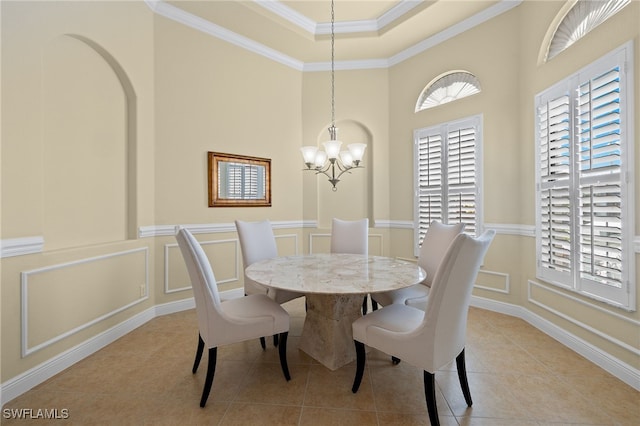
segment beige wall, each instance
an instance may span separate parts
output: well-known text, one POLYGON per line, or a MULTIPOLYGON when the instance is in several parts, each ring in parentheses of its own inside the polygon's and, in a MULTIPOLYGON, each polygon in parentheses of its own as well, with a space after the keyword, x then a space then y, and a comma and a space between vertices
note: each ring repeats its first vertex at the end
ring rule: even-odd
MULTIPOLYGON (((343 150, 350 143, 362 142, 367 144, 364 160, 365 167, 344 175, 334 192, 325 176, 315 177, 313 172, 306 172, 304 178, 304 219, 316 220, 321 228, 329 229, 333 217, 349 220, 368 217, 372 227, 374 219, 389 219, 388 122, 388 70, 335 71, 335 117, 338 130, 338 139, 343 142, 343 150)), ((307 72, 303 77, 302 109, 304 130, 303 139, 304 145, 319 145, 329 139, 328 127, 331 123, 331 78, 328 72, 307 72)))
MULTIPOLYGON (((242 264, 235 232, 229 225, 234 219, 255 220, 266 218, 283 225, 275 229, 280 255, 326 250, 331 217, 369 217, 372 223, 391 220, 391 228, 371 229, 370 253, 413 258, 413 233, 392 223, 413 221, 413 129, 482 113, 484 126, 484 222, 525 227, 534 225, 533 95, 629 39, 635 41, 636 75, 640 72, 639 1, 634 3, 549 64, 537 65, 538 51, 548 27, 562 5, 557 2, 524 2, 520 7, 388 69, 336 72, 336 120, 344 143, 366 140, 365 168, 349 175, 334 194, 325 179, 301 171, 299 147, 325 140, 330 122, 329 75, 325 72, 300 72, 155 14, 142 2, 1 2, 2 33, 2 194, 1 240, 42 236, 45 245, 35 253, 1 259, 1 383, 6 384, 110 329, 167 304, 191 297, 187 276, 171 231, 173 224, 194 224, 203 227, 198 237, 210 255, 221 290, 236 290, 242 287, 242 264), (272 158, 273 207, 207 208, 206 151, 217 151, 272 158), (466 69, 479 77, 484 92, 464 100, 416 114, 412 111, 419 93, 432 78, 451 69, 466 69), (83 91, 64 91, 81 78, 83 91), (21 354, 23 324, 25 329, 27 355, 21 354), (318 229, 301 226, 302 220, 318 224, 318 229), (22 307, 27 307, 28 321, 22 324, 22 307)), ((534 238, 516 234, 498 234, 486 259, 476 295, 523 308, 584 339, 591 346, 638 369, 640 365, 634 352, 623 345, 638 349, 638 313, 626 313, 565 292, 551 293, 554 289, 536 279, 534 238), (589 327, 613 337, 597 337, 589 327), (550 313, 551 308, 570 319, 550 313)), ((636 123, 640 122, 640 86, 636 84, 636 123)), ((640 173, 636 172, 636 188, 640 188, 640 173)))

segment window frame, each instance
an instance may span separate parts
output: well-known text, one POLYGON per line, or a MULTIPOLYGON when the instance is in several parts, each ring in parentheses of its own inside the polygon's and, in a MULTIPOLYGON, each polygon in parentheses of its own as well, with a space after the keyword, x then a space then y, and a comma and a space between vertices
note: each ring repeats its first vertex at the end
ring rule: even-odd
MULTIPOLYGON (((630 311, 636 311, 635 258, 634 240, 635 224, 634 170, 635 164, 633 119, 634 115, 633 62, 633 42, 628 42, 605 55, 536 95, 534 99, 535 164, 536 178, 535 184, 536 210, 536 277, 551 284, 593 299, 630 311), (581 219, 580 204, 581 182, 592 181, 603 185, 609 181, 613 173, 602 178, 589 177, 587 172, 582 172, 580 166, 580 141, 578 129, 577 108, 578 89, 587 82, 612 70, 619 67, 620 152, 620 178, 621 270, 621 284, 619 288, 582 276, 580 265, 581 248, 586 246, 580 242, 580 231, 581 219), (568 271, 560 271, 545 267, 543 259, 543 246, 545 237, 550 241, 550 234, 543 232, 543 219, 542 192, 550 186, 543 179, 541 160, 541 132, 542 128, 539 109, 550 101, 561 96, 568 96, 569 173, 567 180, 570 225, 569 230, 569 250, 568 271)), ((591 128, 597 126, 591 123, 591 128)))
MULTIPOLYGON (((475 178, 473 187, 475 199, 475 212, 474 216, 475 234, 480 235, 483 230, 483 204, 482 189, 483 177, 482 156, 483 134, 483 114, 479 114, 454 120, 427 127, 414 130, 414 256, 418 256, 422 240, 429 224, 421 224, 420 217, 421 200, 420 173, 421 160, 420 155, 420 141, 426 137, 438 135, 441 139, 443 148, 449 140, 448 135, 453 131, 473 128, 475 132, 475 156, 474 160, 475 178)), ((448 150, 442 149, 443 160, 439 164, 444 164, 441 168, 440 177, 441 181, 442 211, 441 222, 446 223, 457 223, 449 221, 449 208, 447 204, 448 195, 461 192, 457 189, 451 190, 448 180, 449 163, 448 150)), ((468 233, 468 228, 464 231, 468 233)))

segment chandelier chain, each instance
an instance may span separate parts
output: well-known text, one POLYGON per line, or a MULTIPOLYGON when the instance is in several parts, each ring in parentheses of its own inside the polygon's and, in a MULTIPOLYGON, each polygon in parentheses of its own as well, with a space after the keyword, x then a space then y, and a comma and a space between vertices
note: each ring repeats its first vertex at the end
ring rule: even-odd
POLYGON ((335 64, 334 66, 335 58, 335 53, 334 55, 335 47, 335 39, 334 24, 335 20, 334 9, 334 0, 332 0, 331 3, 331 123, 333 128, 335 128, 335 64))

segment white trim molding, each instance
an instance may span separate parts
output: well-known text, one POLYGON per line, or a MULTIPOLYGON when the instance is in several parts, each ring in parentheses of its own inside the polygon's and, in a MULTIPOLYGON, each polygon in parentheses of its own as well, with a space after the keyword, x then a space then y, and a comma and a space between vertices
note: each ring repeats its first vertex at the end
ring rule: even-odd
POLYGON ((401 229, 409 229, 414 230, 414 221, 386 220, 374 220, 374 228, 378 228, 401 229))
MULTIPOLYGON (((234 223, 210 223, 206 224, 180 224, 194 234, 236 232, 236 228, 234 223)), ((176 232, 176 225, 151 225, 138 227, 138 238, 144 238, 166 236, 175 236, 176 232)), ((273 229, 317 228, 317 221, 303 221, 272 221, 271 224, 273 229)))
POLYGON ((143 247, 135 249, 127 250, 73 261, 44 267, 21 272, 21 356, 25 357, 49 346, 85 329, 132 307, 148 299, 149 297, 149 251, 147 247, 143 247), (128 303, 78 326, 57 335, 43 342, 31 347, 28 344, 29 340, 28 336, 29 326, 28 320, 29 316, 29 307, 28 292, 29 276, 52 271, 69 267, 136 253, 140 252, 144 254, 144 291, 138 298, 128 303))
MULTIPOLYGON (((151 307, 132 317, 56 356, 15 377, 8 380, 0 385, 0 406, 5 404, 96 352, 143 325, 154 318, 195 308, 195 300, 192 297, 151 307)), ((242 297, 244 293, 242 289, 235 289, 219 293, 222 301, 242 297)))
MULTIPOLYGON (((78 362, 89 356, 151 320, 157 317, 196 308, 193 297, 152 307, 84 342, 1 384, 0 391, 0 405, 3 405, 78 362)), ((471 305, 480 308, 520 318, 596 364, 640 392, 640 371, 633 367, 616 359, 576 336, 520 306, 493 300, 472 296, 471 305)), ((220 293, 221 299, 226 300, 243 296, 243 289, 234 289, 220 293)))
MULTIPOLYGON (((192 14, 162 0, 144 0, 148 7, 157 14, 255 53, 299 71, 313 71, 330 70, 330 63, 305 63, 274 49, 192 14)), ((465 20, 442 31, 386 59, 373 59, 353 61, 339 61, 335 63, 336 69, 352 70, 378 68, 389 68, 429 49, 449 39, 508 11, 521 4, 523 0, 503 0, 465 20)), ((409 11, 421 3, 420 1, 404 0, 376 20, 340 22, 335 25, 337 32, 350 33, 380 29, 398 19, 403 14, 409 11)), ((265 0, 256 3, 310 33, 323 34, 329 31, 326 24, 318 24, 277 1, 265 0)))
POLYGON ((41 236, 36 236, 32 237, 28 237, 9 239, 4 239, 0 241, 0 254, 1 258, 39 253, 43 251, 44 243, 44 238, 41 236))
POLYGON ((145 0, 146 3, 153 12, 159 15, 232 44, 249 51, 260 55, 294 69, 302 71, 303 67, 303 62, 289 56, 285 54, 246 37, 238 34, 200 17, 185 11, 162 0, 145 0))
POLYGON ((472 306, 520 318, 539 330, 558 341, 569 348, 605 370, 635 389, 640 391, 640 370, 618 359, 596 347, 590 343, 530 311, 524 307, 493 300, 472 296, 471 305, 472 306))
POLYGON ((511 235, 529 237, 535 237, 535 225, 505 224, 485 223, 484 226, 485 229, 491 229, 495 230, 497 234, 504 235, 511 235))

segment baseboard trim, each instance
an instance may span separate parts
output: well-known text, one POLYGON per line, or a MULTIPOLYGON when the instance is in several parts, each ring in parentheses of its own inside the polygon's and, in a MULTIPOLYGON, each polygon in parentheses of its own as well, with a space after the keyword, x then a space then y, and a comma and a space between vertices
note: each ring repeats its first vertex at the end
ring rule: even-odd
POLYGON ((520 318, 595 364, 640 392, 640 371, 632 366, 604 352, 595 346, 577 336, 572 334, 561 328, 544 318, 539 316, 523 307, 492 300, 475 296, 472 296, 471 305, 480 308, 520 318))

